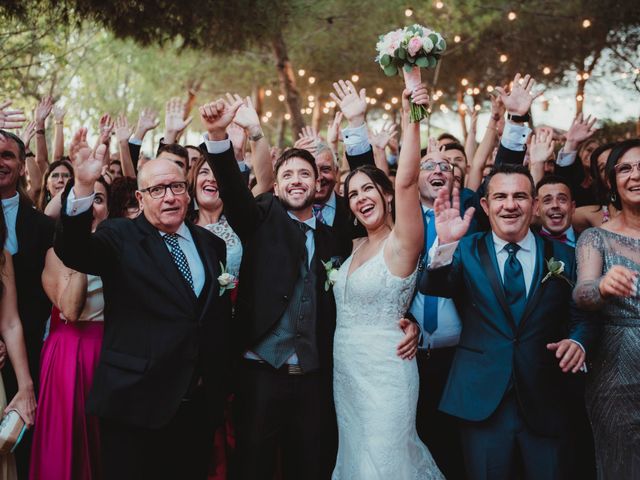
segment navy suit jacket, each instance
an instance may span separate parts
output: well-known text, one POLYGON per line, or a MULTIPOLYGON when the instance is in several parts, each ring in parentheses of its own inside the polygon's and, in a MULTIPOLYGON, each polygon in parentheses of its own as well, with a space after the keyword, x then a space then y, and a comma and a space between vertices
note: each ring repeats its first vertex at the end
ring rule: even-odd
POLYGON ((542 280, 548 272, 546 262, 552 257, 565 263, 564 277, 575 283, 576 269, 574 249, 559 242, 544 239, 535 233, 537 261, 525 311, 520 322, 516 323, 512 317, 506 299, 498 266, 492 235, 490 231, 471 235, 461 240, 449 265, 424 272, 420 282, 420 291, 426 294, 454 299, 463 323, 460 340, 441 401, 440 410, 468 421, 481 421, 487 419, 497 408, 510 386, 514 388, 524 417, 529 427, 541 434, 555 436, 564 430, 567 420, 569 382, 559 367, 555 354, 546 348, 546 344, 568 338, 579 341, 588 353, 598 332, 591 314, 578 310, 572 299, 572 286, 564 279, 553 276, 542 284, 542 280))

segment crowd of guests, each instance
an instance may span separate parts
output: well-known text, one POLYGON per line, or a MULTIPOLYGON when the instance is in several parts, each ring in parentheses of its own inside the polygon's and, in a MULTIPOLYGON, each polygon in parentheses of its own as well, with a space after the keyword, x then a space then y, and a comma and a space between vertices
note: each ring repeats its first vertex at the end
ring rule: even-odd
MULTIPOLYGON (((640 139, 601 139, 594 118, 578 115, 566 132, 531 124, 530 107, 537 96, 532 77, 518 75, 492 97, 489 124, 477 145, 474 128, 465 141, 445 132, 421 151, 418 127, 407 122, 408 101, 430 103, 424 90, 403 93, 402 124, 368 130, 366 93, 347 81, 333 84, 337 112, 323 135, 306 127, 291 148, 270 147, 251 99, 229 94, 198 109, 205 132, 201 145, 181 145, 190 117, 180 99, 167 101, 162 139, 151 156, 142 151, 143 138, 160 124, 153 110, 141 110, 135 130, 124 117, 100 117, 97 143, 89 145, 86 127, 68 135, 64 110, 47 97, 35 108, 32 122, 7 101, 0 104, 0 238, 3 242, 0 331, 0 404, 18 411, 29 427, 14 454, 0 457, 0 479, 135 479, 410 478, 403 472, 388 477, 384 458, 372 458, 381 432, 352 424, 344 385, 333 378, 336 305, 350 300, 333 298, 334 275, 349 254, 349 272, 337 284, 348 297, 351 272, 368 263, 390 238, 384 258, 394 276, 409 279, 411 292, 397 320, 397 358, 418 364, 419 397, 406 413, 438 466, 414 478, 478 479, 561 478, 640 479, 640 304, 637 297, 640 253, 640 139), (364 432, 358 449, 343 452, 347 429, 364 432), (53 141, 46 139, 53 122, 53 141)), ((345 344, 339 361, 356 364, 345 344)))

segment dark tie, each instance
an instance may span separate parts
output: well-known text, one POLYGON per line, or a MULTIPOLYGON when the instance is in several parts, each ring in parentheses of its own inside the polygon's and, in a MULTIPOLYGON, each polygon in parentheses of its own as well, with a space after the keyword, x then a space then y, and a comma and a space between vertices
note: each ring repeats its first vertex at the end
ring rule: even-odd
POLYGON ((322 223, 326 225, 326 222, 323 216, 323 212, 324 204, 314 204, 313 207, 313 213, 317 220, 322 223))
MULTIPOLYGON (((423 324, 425 331, 431 334, 437 329, 438 323, 437 313, 438 301, 438 297, 430 296, 424 296, 423 324)), ((427 225, 425 243, 425 264, 429 252, 437 236, 435 225, 435 218, 433 209, 430 209, 423 213, 427 225)))
POLYGON ((303 233, 304 235, 305 240, 304 247, 304 266, 305 270, 308 270, 309 266, 309 260, 308 253, 309 253, 307 249, 306 244, 307 239, 306 234, 311 228, 310 226, 303 222, 302 222, 295 220, 295 221, 297 225, 303 233))
POLYGON ((549 232, 543 229, 541 229, 539 233, 542 236, 565 243, 567 242, 567 237, 566 232, 561 234, 556 235, 549 232))
POLYGON ((178 240, 178 235, 174 233, 175 234, 167 234, 163 237, 165 241, 170 248, 170 252, 177 267, 180 272, 193 291, 194 288, 192 276, 186 256, 181 248, 180 248, 178 240))
POLYGON ((505 248, 509 254, 504 266, 504 288, 507 301, 513 317, 516 324, 520 322, 526 306, 526 289, 522 266, 516 255, 521 246, 514 243, 508 243, 505 248))

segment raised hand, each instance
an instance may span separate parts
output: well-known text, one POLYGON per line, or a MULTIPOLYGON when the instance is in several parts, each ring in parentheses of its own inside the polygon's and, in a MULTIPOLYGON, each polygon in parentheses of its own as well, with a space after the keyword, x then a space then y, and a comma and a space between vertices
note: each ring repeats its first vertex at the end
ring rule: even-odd
POLYGON ((155 129, 159 124, 159 120, 156 111, 150 108, 144 108, 140 111, 136 129, 133 136, 138 140, 142 140, 148 131, 155 129))
POLYGON ((490 95, 491 107, 491 119, 496 122, 503 118, 505 113, 505 107, 500 96, 496 95, 490 95))
POLYGON ((23 124, 26 120, 23 110, 19 109, 7 109, 12 103, 11 99, 0 103, 0 129, 17 129, 21 128, 23 124))
POLYGON ((114 123, 112 119, 109 114, 103 114, 99 121, 99 136, 98 143, 108 145, 110 141, 110 137, 114 127, 114 123))
POLYGON ((553 133, 541 128, 537 135, 535 133, 531 138, 531 143, 529 147, 529 154, 530 162, 533 164, 546 162, 553 154, 555 145, 555 141, 553 139, 553 133))
POLYGON ((232 95, 228 93, 226 95, 228 104, 230 105, 241 100, 242 103, 238 109, 233 120, 234 123, 246 130, 251 130, 256 128, 260 129, 260 119, 250 97, 246 97, 245 99, 236 94, 232 95))
POLYGON ((450 243, 458 241, 465 235, 468 230, 475 211, 474 207, 468 208, 465 212, 464 217, 460 217, 460 198, 458 188, 454 187, 451 197, 447 188, 441 188, 434 203, 434 209, 437 234, 440 246, 450 243))
POLYGON ((43 98, 36 108, 34 112, 34 117, 37 125, 37 129, 44 129, 46 119, 52 111, 53 105, 53 101, 52 97, 48 96, 43 98))
POLYGON ((396 125, 389 122, 385 122, 381 129, 377 131, 369 131, 369 140, 371 145, 381 150, 385 150, 391 139, 398 134, 396 125))
POLYGON ((586 119, 581 112, 574 120, 566 135, 565 152, 573 152, 577 150, 578 145, 592 136, 598 129, 593 128, 598 118, 589 116, 586 119))
POLYGON ((20 137, 25 145, 26 148, 29 149, 30 142, 34 136, 37 129, 36 123, 35 121, 31 121, 27 123, 20 137))
POLYGON ((237 111, 243 103, 242 100, 237 100, 231 104, 222 99, 219 99, 215 101, 201 106, 199 110, 201 121, 208 133, 210 140, 222 140, 226 138, 226 129, 233 120, 237 111))
POLYGON ((88 129, 84 127, 78 130, 73 136, 69 148, 69 156, 72 162, 74 162, 77 155, 80 150, 84 148, 89 148, 87 141, 87 137, 88 129))
POLYGON ((165 113, 165 127, 164 142, 167 144, 174 143, 181 132, 185 130, 192 120, 192 117, 184 118, 186 105, 180 98, 175 97, 166 102, 165 113))
POLYGON ((425 84, 421 84, 412 91, 412 90, 405 89, 402 94, 402 105, 404 114, 409 114, 411 109, 411 101, 416 105, 424 105, 428 108, 430 105, 430 96, 427 89, 425 84))
POLYGON ((334 119, 328 124, 327 133, 327 141, 330 146, 336 151, 341 134, 340 133, 340 126, 344 116, 342 112, 338 111, 335 115, 334 119))
POLYGON ((234 122, 229 124, 226 131, 236 153, 236 159, 241 160, 244 158, 244 151, 246 143, 247 135, 246 130, 242 127, 234 122))
POLYGON ((637 285, 638 272, 629 269, 620 265, 615 265, 608 270, 603 278, 600 280, 599 287, 600 292, 603 297, 608 298, 614 296, 625 297, 629 297, 637 295, 637 285))
POLYGON ((508 93, 503 87, 495 87, 507 111, 513 115, 525 115, 530 109, 531 105, 536 98, 543 94, 543 90, 535 93, 532 90, 535 84, 534 79, 528 74, 522 77, 519 73, 515 75, 512 86, 508 93))
POLYGON ((127 119, 125 115, 121 114, 116 118, 115 123, 115 135, 118 142, 128 142, 128 141, 132 134, 132 132, 127 119))
POLYGON ((365 116, 367 107, 366 98, 366 90, 363 88, 358 92, 351 81, 346 81, 340 80, 333 84, 336 93, 331 92, 330 96, 337 104, 352 128, 361 126, 365 121, 365 116))
POLYGON ((66 115, 66 109, 61 105, 54 105, 52 111, 55 123, 63 123, 65 115, 66 115))
POLYGON ((93 151, 86 147, 81 148, 76 155, 74 165, 74 179, 75 177, 74 190, 77 197, 80 198, 90 195, 94 190, 94 184, 101 176, 105 157, 108 153, 106 144, 101 143, 93 151))

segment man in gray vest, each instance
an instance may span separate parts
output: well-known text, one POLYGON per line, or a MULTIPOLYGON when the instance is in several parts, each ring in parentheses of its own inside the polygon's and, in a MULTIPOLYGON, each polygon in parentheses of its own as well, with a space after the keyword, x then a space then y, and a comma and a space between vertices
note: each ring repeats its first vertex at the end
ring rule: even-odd
POLYGON ((241 239, 244 247, 235 322, 242 364, 237 376, 237 479, 273 479, 278 448, 281 452, 284 478, 313 480, 330 478, 337 450, 337 433, 332 390, 332 356, 336 314, 333 293, 327 282, 327 263, 350 253, 352 243, 315 218, 312 208, 318 184, 318 173, 314 158, 307 150, 295 149, 286 150, 276 163, 274 193, 265 193, 254 199, 242 178, 225 130, 241 103, 230 105, 220 100, 200 108, 201 120, 208 132, 200 149, 206 152, 218 183, 228 222, 241 239))

